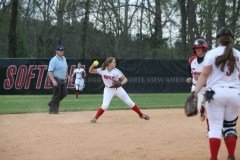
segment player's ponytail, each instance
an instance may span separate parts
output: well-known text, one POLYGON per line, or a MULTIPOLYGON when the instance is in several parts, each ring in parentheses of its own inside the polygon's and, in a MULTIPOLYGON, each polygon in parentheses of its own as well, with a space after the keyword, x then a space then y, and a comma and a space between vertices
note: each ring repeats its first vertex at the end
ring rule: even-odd
POLYGON ((101 69, 104 70, 106 69, 106 66, 107 68, 109 64, 112 63, 113 59, 114 60, 116 59, 113 57, 108 57, 102 65, 101 69))
POLYGON ((218 68, 219 66, 221 67, 220 69, 223 73, 225 65, 228 65, 229 71, 231 73, 233 73, 234 69, 236 65, 236 60, 233 54, 233 38, 232 31, 230 29, 223 27, 221 28, 220 28, 217 34, 217 39, 218 43, 222 45, 222 46, 226 46, 226 47, 223 54, 217 57, 216 60, 215 64, 218 68))

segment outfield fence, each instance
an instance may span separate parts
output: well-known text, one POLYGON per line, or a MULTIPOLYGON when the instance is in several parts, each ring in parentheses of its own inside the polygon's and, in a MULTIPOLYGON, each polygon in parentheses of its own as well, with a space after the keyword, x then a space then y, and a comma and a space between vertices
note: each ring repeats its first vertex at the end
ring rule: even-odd
MULTIPOLYGON (((190 85, 186 83, 186 78, 188 77, 187 64, 188 62, 185 60, 163 60, 143 59, 127 60, 123 59, 119 59, 117 62, 117 68, 121 70, 128 79, 128 83, 123 87, 130 93, 173 93, 188 92, 190 89, 190 85)), ((47 72, 48 66, 50 59, 0 59, 0 73, 1 77, 0 82, 0 94, 47 94, 52 92, 47 76, 47 72)), ((94 60, 88 59, 68 59, 68 72, 70 76, 76 67, 76 63, 80 62, 85 65, 85 69, 87 73, 87 77, 85 79, 85 87, 83 93, 102 93, 104 86, 101 79, 100 75, 92 75, 88 73, 88 69, 94 60)), ((74 90, 74 80, 68 79, 67 86, 69 91, 74 90)), ((102 64, 104 60, 102 58, 99 63, 102 64)))

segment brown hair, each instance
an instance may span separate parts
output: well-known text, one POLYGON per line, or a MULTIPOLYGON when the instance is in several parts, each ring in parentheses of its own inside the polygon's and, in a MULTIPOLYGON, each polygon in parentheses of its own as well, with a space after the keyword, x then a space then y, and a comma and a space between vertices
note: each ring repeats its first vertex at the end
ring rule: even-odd
POLYGON ((227 28, 223 27, 222 28, 221 27, 217 33, 217 39, 218 43, 226 47, 223 54, 217 57, 216 60, 215 64, 217 67, 221 66, 221 70, 223 73, 226 63, 229 68, 230 73, 233 73, 234 69, 236 65, 236 60, 233 54, 233 35, 231 30, 227 28))
POLYGON ((106 66, 107 68, 109 64, 112 63, 113 59, 114 60, 116 59, 113 57, 108 57, 102 65, 101 69, 104 70, 106 69, 106 66))

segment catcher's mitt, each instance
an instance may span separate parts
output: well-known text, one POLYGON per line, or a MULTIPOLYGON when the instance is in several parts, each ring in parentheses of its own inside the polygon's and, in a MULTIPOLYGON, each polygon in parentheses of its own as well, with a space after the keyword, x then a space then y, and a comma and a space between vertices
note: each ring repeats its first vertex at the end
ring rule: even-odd
POLYGON ((191 92, 189 96, 188 95, 187 99, 185 103, 185 106, 184 107, 186 116, 188 116, 188 117, 197 115, 198 111, 197 106, 197 97, 194 96, 195 92, 191 92))
POLYGON ((122 86, 121 81, 113 80, 112 85, 112 86, 108 88, 117 88, 122 86))

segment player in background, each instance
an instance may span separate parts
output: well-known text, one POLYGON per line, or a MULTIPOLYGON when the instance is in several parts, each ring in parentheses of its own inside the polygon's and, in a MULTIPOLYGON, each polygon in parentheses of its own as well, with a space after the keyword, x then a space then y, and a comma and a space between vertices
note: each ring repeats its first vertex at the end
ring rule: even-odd
POLYGON ((80 62, 77 64, 77 68, 74 70, 72 75, 71 76, 72 79, 76 73, 75 84, 75 93, 77 99, 78 97, 78 96, 85 86, 84 81, 85 76, 86 78, 86 73, 82 66, 80 62))
MULTIPOLYGON (((190 76, 187 80, 188 83, 192 83, 191 91, 194 91, 198 79, 203 68, 203 62, 205 55, 208 50, 208 45, 206 41, 202 39, 198 39, 194 41, 193 48, 193 53, 191 57, 189 59, 189 68, 191 75, 191 79, 190 76)), ((200 117, 203 122, 206 118, 207 126, 207 130, 209 130, 208 120, 206 117, 205 110, 204 99, 205 87, 203 87, 199 93, 198 98, 198 112, 200 113, 200 117)))
POLYGON ((113 97, 113 96, 117 96, 119 98, 123 101, 133 110, 138 114, 141 119, 149 120, 151 118, 150 117, 142 113, 139 108, 130 98, 126 92, 121 86, 117 88, 111 88, 114 79, 118 81, 121 80, 121 85, 125 85, 128 81, 127 79, 121 71, 116 68, 116 63, 115 58, 111 57, 108 57, 102 65, 102 67, 97 69, 93 68, 98 65, 98 62, 96 61, 91 65, 89 69, 89 73, 93 74, 97 74, 101 75, 103 81, 105 86, 103 96, 103 102, 100 108, 98 109, 96 114, 91 121, 92 123, 96 123, 96 122, 100 116, 104 113, 104 111, 108 109, 110 103, 113 97))
POLYGON ((204 59, 204 65, 202 71, 195 88, 195 96, 197 97, 202 88, 206 85, 206 109, 209 121, 210 130, 209 131, 209 143, 211 156, 211 160, 217 160, 218 152, 220 147, 221 141, 221 136, 225 137, 224 138, 225 144, 228 151, 228 160, 235 160, 235 151, 237 139, 236 126, 239 113, 240 105, 240 85, 239 76, 240 62, 239 60, 240 56, 240 52, 233 48, 233 35, 230 29, 223 27, 217 32, 217 42, 219 45, 218 47, 209 51, 206 55, 204 59))

